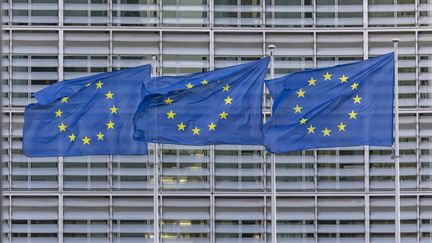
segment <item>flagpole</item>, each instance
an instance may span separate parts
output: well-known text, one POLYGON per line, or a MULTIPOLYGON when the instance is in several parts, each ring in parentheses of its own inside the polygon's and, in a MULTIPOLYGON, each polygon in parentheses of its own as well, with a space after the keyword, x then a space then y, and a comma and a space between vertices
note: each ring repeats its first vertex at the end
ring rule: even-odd
MULTIPOLYGON (((158 196, 159 184, 158 178, 159 180, 159 145, 158 143, 154 143, 154 155, 153 153, 154 159, 154 177, 153 198, 153 204, 154 222, 153 220, 154 228, 154 243, 159 243, 159 200, 158 196)), ((157 72, 156 67, 157 59, 156 55, 152 55, 152 77, 156 77, 157 76, 157 72)))
MULTIPOLYGON (((276 212, 277 214, 276 193, 276 158, 274 153, 271 153, 271 237, 272 235, 271 240, 272 243, 276 243, 277 241, 277 219, 276 212)), ((274 49, 277 47, 274 45, 268 45, 269 52, 270 56, 270 78, 273 79, 274 77, 274 49)))
POLYGON ((399 104, 398 93, 399 95, 398 88, 398 44, 400 40, 397 38, 392 39, 394 47, 394 91, 394 114, 395 112, 394 119, 394 130, 395 128, 394 137, 394 151, 395 173, 395 242, 400 243, 401 241, 400 208, 400 164, 399 131, 399 104))

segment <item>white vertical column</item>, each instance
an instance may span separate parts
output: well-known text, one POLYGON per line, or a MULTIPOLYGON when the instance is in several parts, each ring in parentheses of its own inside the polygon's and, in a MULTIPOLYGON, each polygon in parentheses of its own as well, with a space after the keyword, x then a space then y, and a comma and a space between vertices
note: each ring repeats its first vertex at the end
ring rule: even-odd
MULTIPOLYGON (((364 188, 365 194, 364 201, 365 209, 364 213, 365 223, 365 242, 370 242, 370 193, 370 169, 369 171, 370 165, 370 146, 365 144, 364 149, 364 188)), ((368 31, 364 29, 363 34, 363 59, 366 60, 368 59, 368 52, 369 48, 368 41, 369 40, 368 35, 368 31)), ((366 7, 366 15, 367 17, 367 3, 363 3, 366 7)), ((364 24, 364 26, 367 26, 367 20, 364 24)))
MULTIPOLYGON (((159 243, 159 197, 158 193, 159 189, 159 144, 155 143, 154 144, 154 176, 153 198, 153 211, 154 215, 153 220, 154 218, 154 241, 155 243, 159 243)), ((152 77, 158 76, 157 75, 156 65, 157 59, 156 55, 155 54, 152 58, 152 77)))
MULTIPOLYGON (((272 153, 271 156, 271 216, 272 214, 271 221, 271 235, 272 243, 276 243, 277 241, 277 229, 276 206, 276 163, 276 158, 274 153, 272 153)), ((270 61, 270 78, 273 79, 274 77, 274 49, 277 47, 274 45, 269 45, 268 47, 271 60, 270 61)))
MULTIPOLYGON (((58 235, 59 243, 63 243, 64 239, 63 234, 63 227, 64 229, 63 222, 63 189, 64 183, 63 179, 64 169, 64 157, 59 157, 58 164, 58 181, 59 201, 58 210, 58 235)), ((64 70, 63 72, 64 66, 64 33, 63 29, 60 29, 58 34, 59 34, 58 60, 58 75, 59 80, 63 80, 64 78, 64 70)), ((59 4, 63 5, 62 0, 59 4)))
POLYGON ((394 104, 394 130, 395 128, 394 137, 394 149, 395 171, 395 243, 401 243, 401 237, 400 214, 400 169, 399 138, 399 111, 398 88, 398 47, 399 39, 395 38, 392 41, 394 45, 394 59, 395 57, 394 64, 394 104))

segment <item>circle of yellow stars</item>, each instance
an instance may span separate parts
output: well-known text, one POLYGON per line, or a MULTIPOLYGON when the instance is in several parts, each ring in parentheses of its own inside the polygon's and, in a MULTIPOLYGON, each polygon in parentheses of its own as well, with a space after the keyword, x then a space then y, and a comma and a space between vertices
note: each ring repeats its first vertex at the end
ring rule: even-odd
MULTIPOLYGON (((182 121, 176 125, 178 132, 184 132, 188 131, 186 123, 182 121)), ((170 120, 174 120, 177 114, 171 108, 166 114, 166 119, 170 120)), ((215 132, 217 128, 217 121, 213 122, 207 125, 206 129, 210 132, 215 132)), ((203 128, 196 126, 189 129, 193 135, 200 135, 203 128)), ((224 120, 228 119, 229 115, 228 111, 223 110, 222 112, 218 114, 220 120, 224 120)), ((234 100, 231 96, 227 95, 224 100, 225 106, 232 105, 234 100)), ((225 84, 220 91, 224 92, 229 93, 231 88, 230 84, 225 84)), ((171 105, 174 101, 170 96, 164 99, 164 105, 171 105)), ((209 80, 203 79, 197 87, 204 86, 209 84, 209 80)), ((190 82, 185 84, 186 89, 194 89, 195 85, 190 82)), ((217 79, 216 83, 221 83, 221 81, 217 79)))
MULTIPOLYGON (((83 145, 90 145, 91 141, 92 141, 92 136, 86 135, 81 139, 83 145)), ((99 141, 103 141, 105 137, 105 134, 101 131, 99 131, 93 138, 95 140, 99 141)), ((67 133, 67 129, 68 127, 69 126, 62 122, 58 126, 59 132, 63 133, 67 133)), ((115 95, 111 90, 109 90, 104 94, 106 100, 113 100, 115 95)), ((114 123, 111 118, 106 124, 106 128, 107 130, 114 129, 115 127, 115 123, 114 123)), ((110 114, 115 115, 113 114, 118 114, 119 108, 114 105, 112 105, 109 109, 110 114)), ((70 142, 74 142, 78 139, 74 132, 72 132, 67 136, 69 141, 70 142)), ((96 89, 96 90, 103 89, 103 87, 104 83, 100 80, 94 84, 96 89)), ((60 107, 55 113, 55 117, 58 118, 62 118, 63 114, 63 112, 60 107)), ((69 97, 65 97, 61 98, 60 102, 64 104, 69 102, 69 97)), ((88 87, 92 85, 92 83, 87 83, 84 87, 88 87)))
MULTIPOLYGON (((301 88, 296 91, 296 92, 299 103, 295 105, 292 109, 293 109, 294 114, 301 114, 303 108, 299 102, 306 97, 307 92, 301 88)), ((341 121, 335 128, 338 132, 345 132, 348 126, 348 125, 341 121)), ((323 137, 330 137, 333 131, 328 127, 324 127, 321 132, 323 137)), ((313 124, 309 124, 306 128, 307 134, 314 134, 317 128, 313 124)), ((356 120, 358 113, 354 109, 350 111, 352 112, 347 113, 349 120, 356 120)), ((307 86, 311 88, 317 85, 317 80, 312 77, 306 82, 308 82, 307 86)), ((332 81, 333 74, 327 72, 321 76, 323 76, 324 81, 332 81)), ((348 83, 349 77, 343 74, 339 78, 340 84, 344 84, 348 83)), ((354 104, 360 104, 363 98, 356 94, 352 99, 354 104)), ((308 118, 303 117, 298 121, 300 126, 308 124, 308 118)), ((353 82, 350 86, 352 92, 358 89, 359 85, 357 82, 353 82)))

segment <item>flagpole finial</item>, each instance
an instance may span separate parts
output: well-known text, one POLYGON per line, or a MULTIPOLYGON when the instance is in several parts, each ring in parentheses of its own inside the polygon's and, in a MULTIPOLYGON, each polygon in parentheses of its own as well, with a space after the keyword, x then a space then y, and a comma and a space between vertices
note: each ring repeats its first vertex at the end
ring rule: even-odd
POLYGON ((268 48, 268 49, 272 50, 276 48, 276 46, 272 44, 267 46, 268 48))
POLYGON ((400 40, 399 38, 393 38, 392 41, 393 43, 397 43, 401 41, 400 40))

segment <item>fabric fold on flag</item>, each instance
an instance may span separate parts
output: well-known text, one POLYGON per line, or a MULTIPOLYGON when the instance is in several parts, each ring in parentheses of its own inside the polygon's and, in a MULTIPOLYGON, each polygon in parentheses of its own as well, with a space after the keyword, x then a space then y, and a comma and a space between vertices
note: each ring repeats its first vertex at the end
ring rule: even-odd
POLYGON ((142 93, 146 94, 138 108, 134 118, 134 138, 141 141, 171 144, 192 145, 227 144, 263 145, 262 120, 262 94, 264 78, 267 71, 269 58, 264 58, 260 60, 244 64, 218 69, 213 71, 174 77, 160 77, 152 78, 150 82, 146 82, 142 93), (165 83, 174 83, 174 86, 166 87, 165 83))
POLYGON ((24 115, 23 143, 24 155, 31 157, 64 156, 99 155, 112 155, 147 154, 147 144, 142 142, 133 140, 133 127, 132 118, 141 100, 141 88, 144 82, 150 78, 151 70, 150 64, 136 67, 58 82, 34 94, 38 102, 27 106, 24 115))
POLYGON ((268 151, 276 153, 283 153, 292 151, 321 148, 342 147, 361 145, 391 146, 393 142, 393 110, 394 76, 394 52, 363 61, 323 68, 312 69, 294 73, 265 82, 274 101, 271 118, 264 124, 265 146, 268 151))

